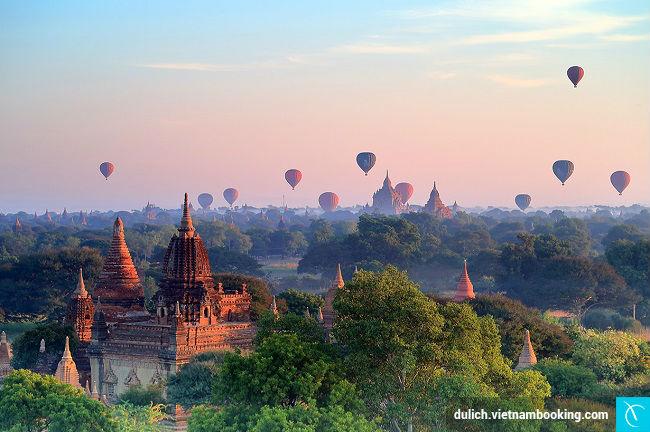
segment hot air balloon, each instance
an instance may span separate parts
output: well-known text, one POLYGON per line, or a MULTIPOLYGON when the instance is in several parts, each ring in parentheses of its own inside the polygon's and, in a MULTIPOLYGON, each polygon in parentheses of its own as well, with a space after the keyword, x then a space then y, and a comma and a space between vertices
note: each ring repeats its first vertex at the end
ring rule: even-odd
POLYGON ((335 210, 339 203, 339 198, 336 193, 330 192, 325 192, 320 195, 318 200, 321 207, 324 211, 329 212, 335 210))
POLYGON ((213 197, 211 194, 207 193, 201 193, 198 197, 198 201, 202 208, 208 210, 213 201, 213 197))
POLYGON ((285 179, 292 188, 292 190, 295 190, 295 188, 301 180, 302 178, 302 172, 296 169, 290 169, 285 172, 285 179))
POLYGON ((370 152, 362 152, 357 155, 356 160, 359 167, 364 171, 366 176, 367 176, 369 172, 375 164, 376 158, 375 154, 370 152))
POLYGON ((584 75, 584 70, 579 66, 571 66, 567 71, 567 75, 570 80, 574 85, 574 89, 577 85, 584 75))
POLYGON ((233 188, 228 188, 223 191, 223 195, 226 201, 232 206, 235 201, 237 200, 239 193, 237 189, 233 188))
POLYGON ((414 190, 413 186, 409 183, 405 182, 401 182, 403 183, 398 183, 395 187, 396 192, 400 195, 401 199, 404 204, 408 202, 412 195, 414 190))
POLYGON ((574 165, 571 161, 567 160, 559 160, 554 163, 552 168, 556 177, 561 181, 562 185, 566 184, 565 183, 572 174, 574 170, 574 165))
POLYGON ((626 189, 629 184, 631 180, 630 174, 624 171, 616 171, 610 175, 610 180, 615 189, 619 192, 619 195, 622 195, 622 192, 626 189))
POLYGON ((515 202, 518 207, 519 207, 521 211, 525 211, 529 206, 531 202, 531 196, 527 194, 517 194, 515 198, 515 202))
POLYGON ((115 168, 114 164, 110 162, 103 162, 102 164, 101 162, 99 169, 101 173, 105 178, 107 180, 110 175, 114 172, 115 168))

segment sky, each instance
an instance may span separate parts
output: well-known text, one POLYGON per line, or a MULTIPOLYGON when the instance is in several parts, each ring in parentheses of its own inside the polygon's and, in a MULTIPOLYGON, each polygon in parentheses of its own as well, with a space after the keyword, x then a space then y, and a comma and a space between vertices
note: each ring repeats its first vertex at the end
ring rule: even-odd
POLYGON ((0 1, 0 212, 141 209, 148 200, 166 209, 180 206, 184 191, 195 201, 200 192, 212 192, 218 205, 225 204, 220 193, 229 186, 240 190, 239 204, 316 206, 319 193, 336 191, 343 206, 367 203, 389 169, 393 184, 408 180, 416 189, 410 202, 424 205, 435 180, 446 204, 514 207, 515 194, 530 193, 533 206, 650 204, 650 2, 640 1, 551 0, 451 1, 174 1, 0 1), (575 163, 575 173, 563 188, 550 171, 553 161, 567 158, 575 163), (626 169, 633 179, 622 197, 608 183, 611 172, 626 169), (364 150, 377 154, 377 164, 366 178, 356 165, 354 156, 364 150), (288 168, 300 168, 304 179, 293 192, 283 179, 288 168), (575 89, 566 77, 567 67, 580 64, 586 75, 575 89), (102 161, 113 161, 117 170, 106 182, 97 169, 102 161))

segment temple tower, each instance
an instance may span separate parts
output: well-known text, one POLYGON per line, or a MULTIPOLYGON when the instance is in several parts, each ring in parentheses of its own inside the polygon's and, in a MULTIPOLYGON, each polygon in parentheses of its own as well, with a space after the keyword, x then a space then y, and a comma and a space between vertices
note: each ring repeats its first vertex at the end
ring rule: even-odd
POLYGON ((15 222, 13 228, 14 233, 18 234, 18 233, 22 231, 22 225, 18 217, 16 217, 15 222))
POLYGON ((69 337, 66 336, 65 348, 61 359, 58 364, 55 374, 55 377, 64 383, 72 385, 82 389, 79 378, 79 374, 69 348, 69 337))
POLYGON ((519 357, 517 367, 516 365, 515 370, 522 370, 534 366, 537 362, 537 358, 532 345, 530 338, 530 334, 529 330, 526 330, 524 335, 522 352, 519 357))
POLYGON ((221 295, 214 285, 209 259, 205 245, 193 226, 187 193, 185 194, 182 215, 178 232, 171 239, 163 261, 163 278, 155 298, 159 323, 166 323, 177 302, 184 321, 193 322, 198 322, 202 319, 207 319, 209 323, 219 317, 219 313, 222 308, 220 301, 221 295))
POLYGON ((424 211, 430 213, 439 218, 448 219, 452 217, 452 212, 449 207, 445 206, 440 197, 440 194, 436 187, 436 183, 434 181, 434 185, 430 195, 429 199, 425 205, 424 211))
POLYGON ((464 266, 463 271, 460 276, 458 282, 455 295, 454 296, 454 301, 463 301, 467 299, 472 299, 476 297, 473 290, 473 285, 469 277, 468 273, 467 264, 467 260, 464 260, 464 266))
POLYGON ((399 193, 395 190, 389 177, 388 169, 382 187, 373 194, 372 201, 372 208, 373 212, 383 214, 392 215, 399 214, 407 210, 407 206, 405 206, 399 193))
POLYGON ((105 312, 109 320, 118 320, 130 311, 142 312, 144 307, 144 291, 124 238, 124 226, 122 221, 119 217, 114 221, 112 242, 95 290, 95 296, 101 296, 105 312))
POLYGON ((76 290, 71 300, 68 304, 67 311, 65 318, 65 322, 73 326, 78 337, 81 342, 89 342, 91 339, 91 330, 94 311, 94 307, 92 299, 86 290, 82 270, 80 267, 79 273, 79 277, 76 290))

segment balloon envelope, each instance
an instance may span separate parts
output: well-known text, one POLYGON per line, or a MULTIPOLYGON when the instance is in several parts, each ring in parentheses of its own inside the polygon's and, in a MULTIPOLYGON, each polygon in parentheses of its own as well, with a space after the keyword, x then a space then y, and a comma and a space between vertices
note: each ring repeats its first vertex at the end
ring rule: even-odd
POLYGON ((293 190, 298 184, 302 178, 302 172, 296 169, 290 169, 285 172, 285 179, 292 188, 293 190))
POLYGON ((616 171, 610 175, 610 180, 615 189, 619 192, 619 195, 622 195, 622 193, 626 188, 629 184, 631 180, 630 174, 624 171, 616 171))
POLYGON ((572 174, 574 170, 574 165, 571 161, 567 160, 559 160, 554 163, 552 168, 556 177, 561 181, 562 185, 566 184, 565 183, 572 174))
POLYGON ((226 201, 232 206, 235 201, 237 200, 239 193, 237 189, 233 188, 228 188, 223 191, 223 195, 226 201))
POLYGON ((577 87, 577 85, 584 75, 584 70, 579 66, 571 66, 567 71, 567 75, 570 80, 574 85, 574 87, 577 87))
POLYGON ((357 155, 356 160, 358 165, 365 173, 366 176, 374 165, 376 161, 376 157, 374 153, 370 152, 362 152, 357 155))
POLYGON ((396 192, 400 195, 402 202, 403 203, 407 203, 408 201, 411 197, 414 191, 414 190, 413 186, 409 183, 405 182, 400 182, 402 183, 398 183, 395 187, 396 192))
POLYGON ((115 168, 114 164, 110 162, 103 162, 102 164, 101 162, 99 169, 101 173, 105 178, 106 179, 114 172, 115 168))
POLYGON ((207 193, 201 193, 198 197, 198 201, 200 205, 201 205, 203 209, 209 209, 209 208, 213 201, 213 197, 211 194, 207 193))
POLYGON ((339 199, 338 195, 332 192, 325 192, 320 195, 318 200, 321 207, 324 211, 329 212, 335 210, 339 203, 339 199))
POLYGON ((515 198, 515 202, 518 207, 523 211, 527 209, 529 206, 531 202, 531 196, 527 194, 518 194, 515 198))

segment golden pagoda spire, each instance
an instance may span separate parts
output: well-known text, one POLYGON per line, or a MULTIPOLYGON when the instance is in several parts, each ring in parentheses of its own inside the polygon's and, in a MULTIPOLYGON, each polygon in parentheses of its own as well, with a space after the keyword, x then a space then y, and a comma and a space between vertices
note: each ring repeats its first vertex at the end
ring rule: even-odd
POLYGON ((277 306, 276 299, 275 295, 273 295, 270 309, 276 319, 278 318, 279 314, 279 312, 277 306))

